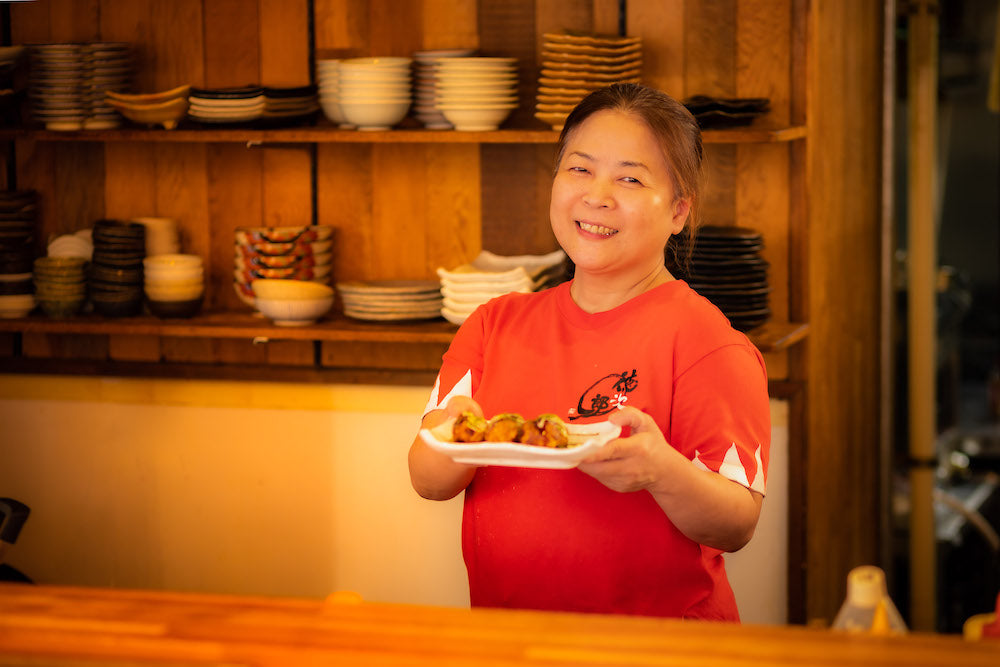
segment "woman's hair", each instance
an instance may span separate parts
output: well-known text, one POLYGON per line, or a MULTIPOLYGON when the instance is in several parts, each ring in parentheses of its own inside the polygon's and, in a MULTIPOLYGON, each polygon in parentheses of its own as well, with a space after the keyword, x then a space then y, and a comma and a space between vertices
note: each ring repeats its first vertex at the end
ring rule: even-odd
POLYGON ((695 117, 680 103, 665 93, 646 86, 629 83, 616 83, 592 92, 579 102, 566 119, 557 144, 556 170, 562 160, 568 138, 579 125, 596 112, 609 110, 632 114, 640 118, 649 128, 657 139, 669 170, 676 198, 689 198, 691 206, 687 221, 682 231, 668 240, 665 250, 667 260, 685 269, 700 221, 698 215, 703 174, 702 167, 703 151, 701 133, 695 117))

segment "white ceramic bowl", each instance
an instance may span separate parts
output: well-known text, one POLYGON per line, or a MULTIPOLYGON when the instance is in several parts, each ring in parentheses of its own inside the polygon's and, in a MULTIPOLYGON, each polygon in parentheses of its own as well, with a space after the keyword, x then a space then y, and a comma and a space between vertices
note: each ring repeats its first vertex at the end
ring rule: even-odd
POLYGON ((442 94, 437 99, 436 106, 500 106, 518 103, 518 96, 510 94, 482 95, 464 95, 442 94))
POLYGON ((257 297, 269 300, 308 300, 325 298, 333 295, 334 291, 331 286, 311 281, 274 279, 258 279, 251 282, 252 290, 257 297))
POLYGON ((487 131, 496 130, 516 106, 515 104, 493 106, 489 105, 478 106, 470 105, 439 105, 438 108, 448 121, 454 125, 456 130, 465 131, 487 131))
POLYGON ((348 123, 357 125, 359 130, 381 130, 388 129, 405 118, 412 102, 408 99, 404 101, 390 103, 352 102, 341 102, 340 106, 348 123))
POLYGON ((143 261, 144 267, 147 271, 160 269, 164 270, 179 269, 199 269, 203 267, 203 261, 200 256, 191 254, 161 254, 146 256, 143 261))
POLYGON ((8 319, 24 317, 32 311, 36 305, 35 296, 31 294, 20 294, 18 295, 0 295, 0 318, 8 319))
POLYGON ((335 298, 331 295, 327 297, 308 299, 295 299, 289 300, 256 298, 255 303, 258 310, 277 325, 282 326, 303 326, 313 323, 328 313, 332 307, 335 298))
POLYGON ((338 126, 348 124, 340 104, 339 100, 336 96, 328 95, 321 95, 319 102, 325 116, 329 120, 338 126))
POLYGON ((407 68, 412 64, 412 59, 408 57, 399 57, 378 56, 374 57, 361 57, 345 59, 340 61, 342 67, 347 66, 347 67, 364 66, 376 68, 407 68))

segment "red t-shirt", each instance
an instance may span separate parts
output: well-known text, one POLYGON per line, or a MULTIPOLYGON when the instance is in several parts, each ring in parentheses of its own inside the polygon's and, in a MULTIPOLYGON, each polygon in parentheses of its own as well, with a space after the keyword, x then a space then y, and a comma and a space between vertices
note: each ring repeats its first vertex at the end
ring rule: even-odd
MULTIPOLYGON (((488 417, 501 412, 516 412, 529 417, 548 412, 579 423, 602 421, 620 405, 631 405, 653 416, 669 443, 698 465, 763 493, 770 435, 767 381, 762 356, 744 335, 732 329, 721 312, 682 281, 673 281, 649 291, 612 310, 588 315, 571 300, 568 282, 541 293, 504 295, 477 309, 461 327, 445 356, 428 408, 443 407, 452 394, 472 396, 488 417)), ((739 620, 721 552, 695 543, 677 530, 648 492, 618 493, 578 470, 549 470, 488 466, 479 468, 464 495, 463 546, 473 606, 503 607, 739 620)))

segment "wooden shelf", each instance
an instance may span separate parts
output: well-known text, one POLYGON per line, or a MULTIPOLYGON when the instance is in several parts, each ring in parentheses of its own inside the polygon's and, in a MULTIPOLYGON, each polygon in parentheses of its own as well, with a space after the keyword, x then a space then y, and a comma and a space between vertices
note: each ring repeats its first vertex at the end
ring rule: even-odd
MULTIPOLYGON (((260 145, 326 143, 414 143, 553 144, 558 140, 559 133, 542 127, 519 129, 515 128, 481 132, 469 131, 409 129, 363 132, 339 129, 330 125, 318 125, 314 127, 271 129, 213 128, 194 128, 186 127, 173 130, 129 128, 83 131, 56 131, 28 128, 0 128, 0 139, 30 139, 47 142, 166 142, 189 143, 245 143, 249 146, 260 145)), ((806 137, 806 128, 802 126, 779 126, 763 123, 727 129, 711 129, 703 131, 703 142, 708 143, 771 143, 792 141, 806 137)))
MULTIPOLYGON (((408 344, 431 343, 450 343, 458 327, 442 320, 414 321, 395 323, 366 322, 335 315, 307 327, 291 327, 277 326, 253 314, 224 312, 208 312, 189 319, 162 319, 151 316, 120 318, 106 318, 94 315, 83 315, 66 319, 52 319, 39 315, 16 319, 0 320, 0 332, 58 334, 161 336, 185 338, 222 338, 260 341, 295 340, 335 342, 397 343, 408 344)), ((808 324, 794 322, 768 322, 747 334, 762 352, 776 352, 789 348, 807 337, 808 324)))

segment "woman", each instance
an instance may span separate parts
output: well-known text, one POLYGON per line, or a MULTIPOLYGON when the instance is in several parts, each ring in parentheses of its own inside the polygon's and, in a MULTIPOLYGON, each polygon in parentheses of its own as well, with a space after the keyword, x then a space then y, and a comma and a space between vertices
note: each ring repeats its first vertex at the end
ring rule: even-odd
POLYGON ((463 545, 473 606, 484 606, 739 620, 736 604, 726 577, 722 553, 743 547, 753 534, 763 498, 770 432, 766 374, 760 353, 713 305, 667 271, 664 247, 685 230, 698 199, 702 149, 697 123, 682 105, 659 91, 632 84, 616 84, 588 95, 570 114, 560 135, 549 217, 555 237, 575 265, 573 280, 539 293, 505 295, 482 306, 462 325, 446 355, 422 425, 429 428, 466 410, 485 417, 512 411, 529 417, 547 412, 580 423, 608 420, 623 427, 622 434, 570 471, 457 464, 416 438, 409 453, 411 481, 422 497, 448 500, 464 490, 463 545))

